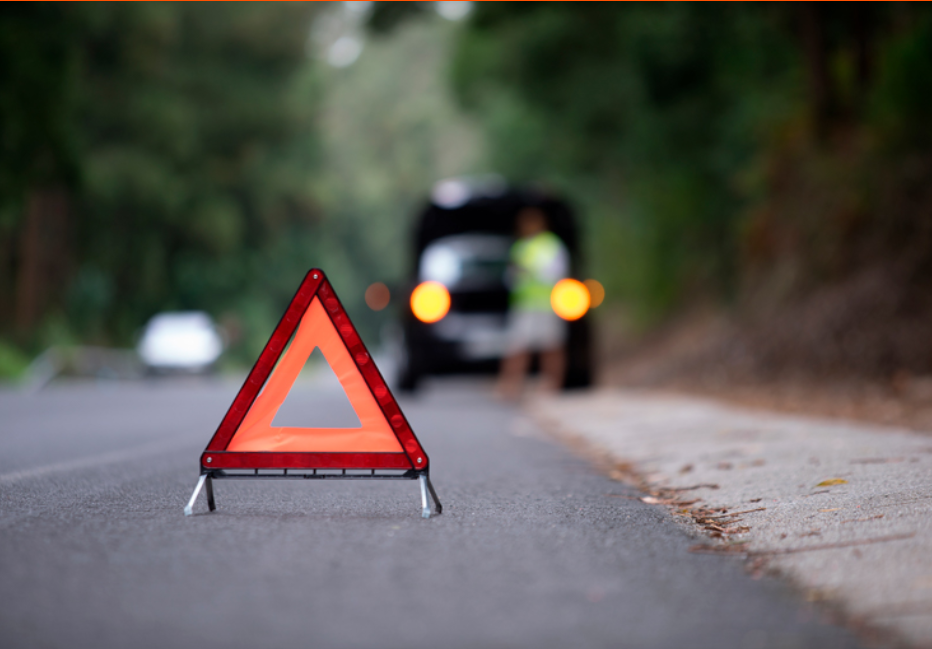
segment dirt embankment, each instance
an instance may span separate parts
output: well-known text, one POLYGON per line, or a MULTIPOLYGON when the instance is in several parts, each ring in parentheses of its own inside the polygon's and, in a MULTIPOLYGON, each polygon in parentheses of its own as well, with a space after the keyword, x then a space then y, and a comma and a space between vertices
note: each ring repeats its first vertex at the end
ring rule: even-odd
POLYGON ((608 385, 649 388, 710 396, 749 406, 789 412, 848 418, 932 432, 932 292, 907 287, 892 271, 873 269, 862 273, 841 284, 815 292, 803 301, 771 311, 765 316, 742 317, 720 311, 694 311, 676 319, 645 337, 626 335, 620 314, 608 314, 601 324, 601 382, 608 385))
POLYGON ((603 314, 600 345, 604 383, 697 393, 770 409, 845 417, 932 431, 932 154, 893 154, 866 131, 849 130, 831 142, 817 145, 801 137, 787 137, 775 143, 760 165, 761 198, 747 207, 737 245, 733 306, 689 310, 647 336, 626 335, 625 319, 618 314, 603 314))

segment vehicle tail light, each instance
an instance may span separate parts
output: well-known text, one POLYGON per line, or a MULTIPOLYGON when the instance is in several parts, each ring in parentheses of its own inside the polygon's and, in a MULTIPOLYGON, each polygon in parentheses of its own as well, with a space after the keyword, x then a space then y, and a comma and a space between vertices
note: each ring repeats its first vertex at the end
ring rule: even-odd
POLYGON ((425 323, 432 323, 441 320, 449 311, 451 300, 449 292, 443 284, 435 281, 426 281, 418 285, 414 290, 411 296, 410 303, 413 312, 416 318, 425 323))
POLYGON ((601 283, 594 279, 588 279, 583 282, 590 294, 590 308, 593 309, 599 307, 605 299, 605 289, 601 283))
POLYGON ((554 311, 560 318, 570 321, 579 319, 588 311, 590 304, 590 295, 586 285, 574 279, 567 278, 559 281, 551 291, 551 305, 554 311))

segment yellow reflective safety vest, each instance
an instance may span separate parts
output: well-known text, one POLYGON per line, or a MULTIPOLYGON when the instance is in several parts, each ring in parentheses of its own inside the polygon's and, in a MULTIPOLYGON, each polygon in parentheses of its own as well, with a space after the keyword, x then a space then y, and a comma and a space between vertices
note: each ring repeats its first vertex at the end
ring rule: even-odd
POLYGON ((512 266, 515 273, 510 299, 510 304, 513 309, 536 311, 547 311, 551 310, 550 295, 554 284, 568 274, 568 254, 565 246, 558 236, 549 231, 540 233, 532 237, 518 240, 511 248, 510 255, 512 266))

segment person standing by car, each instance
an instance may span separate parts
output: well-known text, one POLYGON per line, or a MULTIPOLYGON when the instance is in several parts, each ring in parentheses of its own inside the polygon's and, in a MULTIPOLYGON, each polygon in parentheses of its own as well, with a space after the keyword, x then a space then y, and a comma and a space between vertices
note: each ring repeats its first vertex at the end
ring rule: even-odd
POLYGON ((540 353, 541 390, 549 392, 562 388, 565 368, 565 346, 568 330, 567 323, 554 313, 550 301, 552 287, 569 273, 569 257, 566 247, 558 236, 549 230, 546 214, 538 208, 528 207, 519 212, 516 222, 516 232, 518 239, 511 248, 509 269, 510 289, 506 355, 502 362, 499 379, 498 392, 503 398, 514 399, 520 396, 533 352, 540 353))

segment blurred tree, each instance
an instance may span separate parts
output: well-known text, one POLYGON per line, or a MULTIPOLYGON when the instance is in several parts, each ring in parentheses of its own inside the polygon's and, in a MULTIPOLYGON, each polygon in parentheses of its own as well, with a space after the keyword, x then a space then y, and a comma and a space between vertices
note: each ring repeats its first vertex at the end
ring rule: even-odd
POLYGON ((69 334, 87 340, 123 342, 155 311, 170 308, 206 308, 216 314, 249 301, 257 319, 266 325, 305 268, 316 244, 311 226, 319 217, 308 184, 317 151, 312 129, 315 83, 304 51, 313 8, 305 3, 258 5, 239 3, 206 6, 195 3, 5 4, 0 10, 0 223, 2 229, 0 307, 2 329, 36 345, 47 342, 35 327, 57 320, 69 334))
POLYGON ((76 109, 74 80, 77 39, 71 24, 77 14, 70 8, 39 3, 11 3, 3 7, 0 22, 0 269, 0 308, 6 329, 15 323, 21 330, 32 326, 54 298, 59 286, 66 280, 69 248, 67 238, 71 218, 70 189, 75 185, 77 160, 74 124, 76 109))
POLYGON ((407 218, 438 177, 493 168, 518 181, 549 182, 585 208, 592 272, 647 321, 690 299, 735 294, 778 297, 892 258, 903 266, 894 285, 918 287, 932 278, 932 103, 925 88, 932 73, 932 12, 924 3, 476 3, 463 27, 437 19, 430 3, 375 3, 369 21, 374 34, 355 63, 362 41, 344 33, 342 67, 321 69, 306 53, 312 20, 343 8, 358 19, 362 6, 336 3, 104 4, 3 3, 0 7, 0 333, 33 350, 62 338, 125 344, 151 313, 168 308, 203 308, 235 319, 246 338, 244 359, 261 344, 309 264, 326 266, 363 322, 362 290, 370 281, 398 278, 407 218), (484 132, 484 136, 448 102, 445 74, 484 132), (451 56, 446 43, 459 33, 451 56))
MULTIPOLYGON (((927 19, 930 11, 909 3, 795 3, 621 3, 506 2, 477 3, 460 40, 452 75, 461 101, 484 122, 495 166, 512 178, 556 183, 587 207, 594 270, 614 295, 624 297, 649 320, 687 299, 733 293, 742 283, 744 238, 754 227, 754 214, 768 213, 766 206, 794 192, 794 184, 774 184, 775 160, 791 159, 803 170, 800 157, 851 162, 852 137, 859 138, 882 116, 887 129, 916 138, 928 132, 928 103, 919 98, 929 77, 927 19)), ((847 193, 863 192, 860 182, 840 172, 833 177, 824 173, 811 191, 838 194, 837 182, 847 183, 847 193)), ((799 225, 810 232, 796 241, 842 240, 842 233, 799 225)), ((829 206, 815 223, 837 223, 829 206)), ((828 254, 813 243, 805 254, 815 258, 828 254)), ((798 223, 799 217, 788 214, 776 217, 798 223)), ((873 159, 879 171, 886 163, 873 159)))
POLYGON ((331 67, 320 71, 321 91, 319 118, 321 156, 323 163, 311 186, 327 219, 320 231, 331 244, 321 258, 357 326, 364 326, 369 341, 379 325, 392 318, 391 308, 377 314, 363 305, 364 288, 376 280, 398 287, 410 265, 411 228, 414 217, 426 201, 433 183, 445 177, 485 171, 485 145, 480 128, 458 108, 448 84, 450 49, 458 24, 441 19, 432 10, 388 33, 382 31, 367 39, 361 57, 349 67, 331 67))
POLYGON ((793 50, 784 34, 782 11, 757 6, 644 3, 479 3, 459 46, 453 77, 463 103, 479 112, 487 125, 499 168, 513 178, 547 180, 561 185, 588 207, 594 271, 607 281, 611 292, 624 294, 648 314, 663 310, 680 297, 686 284, 694 291, 720 286, 731 277, 734 241, 731 226, 736 200, 731 187, 735 173, 746 165, 762 122, 793 102, 793 50))

